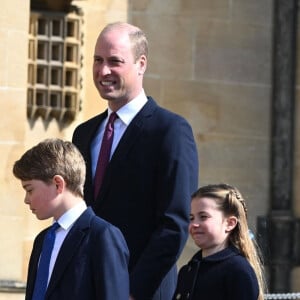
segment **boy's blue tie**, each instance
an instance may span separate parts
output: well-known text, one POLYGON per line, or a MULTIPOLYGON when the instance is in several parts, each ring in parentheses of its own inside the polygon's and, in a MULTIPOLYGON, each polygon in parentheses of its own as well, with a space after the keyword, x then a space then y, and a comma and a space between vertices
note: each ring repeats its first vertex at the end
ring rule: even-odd
POLYGON ((51 255, 53 248, 55 239, 56 231, 60 226, 56 221, 50 228, 47 232, 45 236, 39 262, 34 289, 32 300, 44 300, 47 288, 49 272, 49 267, 51 255))

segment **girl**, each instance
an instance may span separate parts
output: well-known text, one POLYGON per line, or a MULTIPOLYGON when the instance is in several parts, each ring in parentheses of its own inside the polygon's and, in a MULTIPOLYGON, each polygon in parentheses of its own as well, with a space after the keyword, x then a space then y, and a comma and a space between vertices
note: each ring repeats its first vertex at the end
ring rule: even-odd
POLYGON ((173 300, 183 299, 196 300, 264 300, 264 283, 262 265, 258 253, 257 248, 250 236, 246 216, 247 211, 244 199, 237 189, 227 184, 216 184, 202 187, 192 195, 189 232, 195 243, 201 250, 194 255, 188 264, 182 267, 179 273, 177 287, 173 300))

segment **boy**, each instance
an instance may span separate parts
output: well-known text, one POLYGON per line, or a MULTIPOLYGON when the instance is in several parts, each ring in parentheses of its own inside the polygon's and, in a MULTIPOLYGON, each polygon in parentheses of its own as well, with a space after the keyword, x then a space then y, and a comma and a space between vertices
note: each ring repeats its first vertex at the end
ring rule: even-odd
POLYGON ((47 139, 29 150, 14 164, 13 173, 16 178, 20 179, 25 192, 25 203, 29 205, 32 212, 41 221, 52 217, 59 226, 54 235, 55 242, 52 251, 49 246, 42 247, 48 228, 39 233, 35 239, 29 263, 25 300, 45 299, 50 300, 64 300, 68 299, 77 300, 115 300, 129 299, 129 287, 128 266, 129 252, 123 236, 117 228, 96 216, 91 208, 87 208, 83 196, 83 189, 85 177, 85 162, 79 151, 72 143, 58 139, 47 139), (50 252, 49 264, 45 267, 46 256, 43 252, 45 247, 50 252))

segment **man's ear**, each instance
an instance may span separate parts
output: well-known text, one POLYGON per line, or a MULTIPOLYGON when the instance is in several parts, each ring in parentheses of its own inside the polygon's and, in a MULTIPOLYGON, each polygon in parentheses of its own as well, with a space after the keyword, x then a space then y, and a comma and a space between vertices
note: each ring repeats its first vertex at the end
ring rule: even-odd
POLYGON ((139 75, 143 75, 145 73, 147 66, 147 57, 144 55, 140 55, 142 56, 138 59, 139 75))
POLYGON ((59 175, 55 175, 53 178, 53 181, 56 187, 58 193, 62 193, 63 189, 64 191, 65 186, 65 182, 63 177, 59 175))
POLYGON ((227 232, 229 232, 233 230, 236 226, 238 222, 237 218, 234 216, 228 216, 226 222, 227 222, 226 231, 227 232))

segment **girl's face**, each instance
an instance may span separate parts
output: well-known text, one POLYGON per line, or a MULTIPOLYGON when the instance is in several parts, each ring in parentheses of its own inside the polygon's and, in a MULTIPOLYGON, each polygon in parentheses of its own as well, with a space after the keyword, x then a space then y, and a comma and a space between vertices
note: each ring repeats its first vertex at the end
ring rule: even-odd
POLYGON ((196 245, 202 249, 202 256, 204 257, 213 254, 222 250, 228 246, 228 237, 231 230, 235 227, 237 223, 237 219, 233 216, 229 217, 225 217, 222 211, 218 209, 215 199, 205 197, 203 198, 196 198, 192 199, 191 206, 190 223, 189 228, 189 232, 194 241, 196 245))

